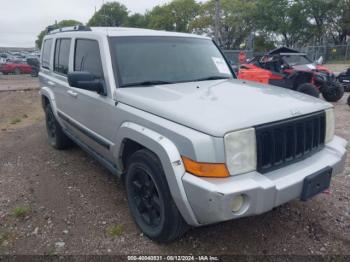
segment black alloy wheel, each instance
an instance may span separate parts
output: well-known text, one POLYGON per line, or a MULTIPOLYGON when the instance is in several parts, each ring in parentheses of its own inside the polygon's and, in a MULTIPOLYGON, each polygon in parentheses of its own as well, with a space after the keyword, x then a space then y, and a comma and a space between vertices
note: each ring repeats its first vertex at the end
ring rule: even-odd
POLYGON ((145 235, 151 239, 160 243, 168 243, 182 236, 189 228, 176 206, 170 192, 168 183, 166 177, 159 159, 154 153, 146 149, 141 149, 133 154, 127 161, 127 170, 124 177, 128 201, 130 212, 136 224, 145 235))
POLYGON ((131 179, 132 179, 132 188, 130 194, 133 199, 136 206, 138 212, 144 223, 148 226, 154 228, 159 226, 161 222, 161 211, 162 213, 161 207, 158 189, 157 189, 155 184, 152 178, 144 169, 140 168, 136 168, 131 179))

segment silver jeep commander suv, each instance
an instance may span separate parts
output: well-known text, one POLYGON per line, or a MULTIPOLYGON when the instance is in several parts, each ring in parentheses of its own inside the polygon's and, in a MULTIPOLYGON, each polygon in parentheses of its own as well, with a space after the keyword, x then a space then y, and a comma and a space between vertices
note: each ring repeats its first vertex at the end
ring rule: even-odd
POLYGON ((332 176, 343 171, 345 163, 347 142, 334 135, 335 123, 332 105, 321 100, 286 89, 238 80, 220 51, 210 38, 195 35, 129 28, 91 28, 79 26, 52 31, 44 38, 40 74, 42 103, 46 114, 46 121, 49 144, 58 149, 64 149, 75 143, 88 152, 113 173, 122 177, 125 183, 130 211, 136 223, 146 236, 158 242, 169 242, 180 236, 191 226, 200 226, 263 213, 294 199, 307 200, 329 187, 332 176))

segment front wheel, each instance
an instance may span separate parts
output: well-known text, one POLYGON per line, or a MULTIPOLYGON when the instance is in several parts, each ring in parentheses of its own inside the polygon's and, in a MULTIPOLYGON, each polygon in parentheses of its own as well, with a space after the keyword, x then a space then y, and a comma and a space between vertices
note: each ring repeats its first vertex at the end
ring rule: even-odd
POLYGON ((162 243, 170 242, 180 237, 187 231, 188 227, 178 210, 172 198, 165 175, 159 160, 153 153, 145 149, 142 149, 133 154, 128 161, 125 182, 129 207, 132 216, 137 225, 146 236, 155 241, 162 243))
POLYGON ((320 94, 316 86, 312 84, 308 83, 304 83, 299 86, 298 87, 296 91, 309 95, 314 97, 319 98, 320 94))
POLYGON ((347 102, 350 107, 350 97, 349 95, 347 102))
POLYGON ((325 89, 322 94, 326 101, 331 102, 337 102, 343 97, 344 93, 344 87, 340 84, 337 82, 331 82, 325 89))

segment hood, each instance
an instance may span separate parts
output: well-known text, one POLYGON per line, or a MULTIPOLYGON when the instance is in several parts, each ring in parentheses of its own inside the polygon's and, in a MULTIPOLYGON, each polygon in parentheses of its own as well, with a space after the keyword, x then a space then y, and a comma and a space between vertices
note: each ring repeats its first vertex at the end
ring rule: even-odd
POLYGON ((301 115, 312 113, 332 107, 331 105, 319 99, 286 89, 272 86, 259 84, 254 82, 231 79, 212 81, 183 83, 148 87, 121 88, 117 90, 117 97, 118 101, 188 127, 213 136, 222 137, 228 132, 267 123, 290 118, 301 115))
POLYGON ((333 72, 331 70, 324 66, 320 65, 316 65, 316 70, 320 72, 323 72, 329 74, 333 74, 333 72))
POLYGON ((329 69, 325 67, 320 65, 316 65, 315 63, 311 63, 309 64, 297 65, 293 66, 293 69, 300 71, 312 71, 321 72, 327 74, 332 74, 332 73, 329 69))
POLYGON ((317 69, 316 65, 312 63, 308 64, 297 65, 293 66, 293 69, 300 71, 312 71, 317 69))

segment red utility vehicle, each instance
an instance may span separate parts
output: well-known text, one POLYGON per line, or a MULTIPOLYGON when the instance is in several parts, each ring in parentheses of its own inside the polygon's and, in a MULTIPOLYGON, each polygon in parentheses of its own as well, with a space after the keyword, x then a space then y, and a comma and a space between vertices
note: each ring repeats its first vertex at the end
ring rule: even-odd
POLYGON ((0 65, 0 72, 1 72, 6 75, 12 73, 17 75, 22 74, 28 74, 32 73, 32 67, 29 65, 23 62, 8 62, 8 63, 0 65))
POLYGON ((238 73, 238 78, 248 80, 269 84, 291 89, 297 91, 316 97, 321 93, 326 100, 330 102, 335 102, 341 99, 344 93, 344 88, 337 80, 334 74, 327 68, 311 61, 306 54, 297 51, 286 47, 282 47, 274 50, 263 56, 258 56, 249 61, 248 63, 241 65, 240 69, 238 73))

